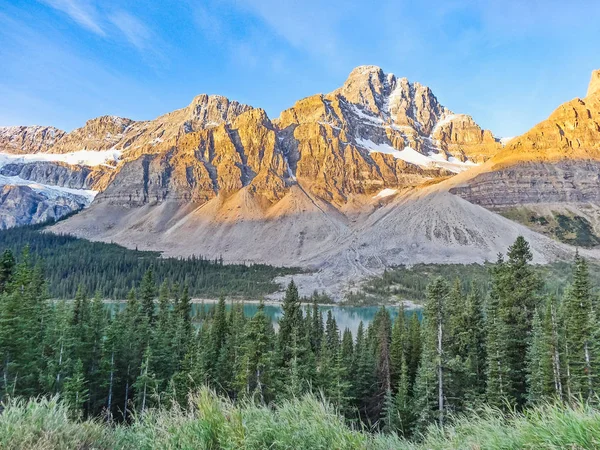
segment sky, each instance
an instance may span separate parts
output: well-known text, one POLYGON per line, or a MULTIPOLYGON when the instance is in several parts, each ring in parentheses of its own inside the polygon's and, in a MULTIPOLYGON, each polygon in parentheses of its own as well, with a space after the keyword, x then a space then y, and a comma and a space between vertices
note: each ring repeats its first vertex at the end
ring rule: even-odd
POLYGON ((366 64, 380 66, 383 70, 429 86, 442 104, 455 112, 470 114, 480 125, 500 137, 519 135, 546 117, 560 104, 576 97, 584 97, 592 70, 600 68, 600 1, 509 0, 379 1, 326 0, 163 0, 159 1, 67 0, 0 0, 0 125, 52 125, 68 131, 83 125, 90 118, 108 114, 140 120, 149 119, 187 105, 199 93, 217 94, 264 109, 273 118, 305 96, 329 92, 341 85, 354 67, 366 64))

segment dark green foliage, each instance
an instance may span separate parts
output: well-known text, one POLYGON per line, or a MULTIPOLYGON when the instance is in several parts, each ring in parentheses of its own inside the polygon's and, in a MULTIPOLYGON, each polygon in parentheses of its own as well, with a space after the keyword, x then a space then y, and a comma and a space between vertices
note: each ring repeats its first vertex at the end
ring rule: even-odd
POLYGON ((287 289, 278 326, 270 322, 261 303, 254 317, 245 318, 243 304, 236 302, 228 309, 224 295, 214 307, 202 307, 192 319, 189 287, 163 280, 158 290, 154 270, 146 272, 128 293, 126 305, 116 312, 104 306, 100 291, 91 299, 85 284, 79 286, 72 302, 48 301, 40 264, 34 264, 27 247, 14 266, 8 253, 3 290, 0 294, 0 387, 3 398, 58 394, 77 418, 93 417, 130 424, 153 415, 155 409, 187 404, 189 396, 205 385, 234 402, 273 407, 295 401, 310 391, 321 394, 349 421, 372 430, 409 437, 416 437, 433 423, 448 425, 457 414, 489 404, 517 410, 552 399, 569 401, 578 398, 594 403, 600 390, 600 334, 598 305, 586 261, 577 254, 572 272, 572 282, 563 298, 541 296, 540 274, 530 265, 531 253, 522 237, 492 266, 490 291, 474 282, 467 285, 457 279, 452 285, 440 276, 428 285, 422 324, 417 313, 406 319, 402 308, 394 322, 388 309, 381 307, 367 328, 361 323, 355 336, 347 329, 341 332, 330 309, 324 319, 314 296, 312 305, 302 308, 297 286, 292 281, 287 289))
POLYGON ((553 231, 556 236, 559 240, 568 244, 584 247, 592 247, 600 244, 600 238, 595 234, 592 226, 588 220, 581 216, 569 216, 562 214, 557 214, 556 219, 558 225, 553 231))
MULTIPOLYGON (((360 291, 351 293, 346 296, 344 303, 350 305, 379 305, 386 302, 397 303, 399 299, 407 299, 421 304, 425 299, 426 286, 440 276, 448 280, 460 279, 462 292, 470 291, 472 285, 482 294, 488 292, 492 281, 492 271, 494 264, 487 262, 483 264, 415 264, 409 267, 401 266, 387 269, 384 274, 366 281, 360 291)), ((543 293, 561 297, 571 280, 571 262, 558 261, 548 264, 531 266, 540 278, 544 280, 543 293)), ((600 286, 600 265, 595 263, 591 266, 590 278, 594 286, 600 286)))
POLYGON ((537 212, 524 207, 518 207, 500 211, 501 214, 510 219, 524 224, 534 229, 539 232, 546 234, 562 242, 572 245, 582 247, 593 247, 600 244, 600 239, 594 231, 592 224, 584 217, 575 214, 569 211, 559 212, 555 211, 551 211, 545 215, 541 215, 537 212))
POLYGON ((493 270, 493 280, 487 316, 488 326, 488 396, 491 401, 499 405, 503 400, 523 406, 527 398, 526 379, 527 375, 526 358, 531 332, 533 315, 539 304, 539 297, 542 287, 541 279, 531 266, 532 255, 528 244, 523 237, 518 237, 514 244, 509 248, 506 262, 500 258, 493 270))
MULTIPOLYGON (((238 264, 223 264, 222 260, 208 260, 201 257, 181 258, 161 258, 158 252, 130 250, 115 244, 93 242, 66 235, 58 235, 40 231, 41 226, 27 226, 0 231, 0 248, 7 249, 0 262, 0 293, 3 285, 3 276, 10 271, 10 255, 20 255, 25 247, 29 246, 33 264, 40 259, 48 269, 46 274, 49 293, 52 298, 72 299, 80 285, 88 292, 100 292, 103 298, 124 299, 131 288, 138 285, 150 269, 155 283, 159 284, 166 280, 181 286, 187 285, 191 296, 218 298, 221 294, 254 298, 277 291, 279 287, 273 280, 276 276, 297 273, 298 269, 278 268, 257 264, 246 265, 238 264)), ((319 302, 325 302, 324 298, 319 295, 319 302)), ((145 293, 140 293, 142 301, 145 293)))

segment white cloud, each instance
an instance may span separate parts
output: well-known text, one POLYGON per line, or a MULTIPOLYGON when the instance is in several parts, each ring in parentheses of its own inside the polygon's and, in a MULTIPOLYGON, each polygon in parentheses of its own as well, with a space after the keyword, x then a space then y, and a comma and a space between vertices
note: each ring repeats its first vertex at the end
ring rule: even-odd
POLYGON ((240 7, 250 11, 261 19, 278 35, 294 47, 318 55, 337 59, 342 52, 343 44, 340 40, 338 27, 343 20, 345 9, 339 8, 336 2, 325 2, 310 0, 301 2, 293 0, 250 0, 246 2, 236 4, 240 7))
POLYGON ((121 32, 132 45, 141 50, 147 48, 152 37, 152 33, 146 25, 138 19, 125 11, 118 11, 111 14, 108 18, 121 32))
POLYGON ((63 12, 70 16, 72 19, 83 27, 96 34, 103 36, 107 35, 101 26, 100 27, 98 13, 95 7, 91 4, 84 0, 40 0, 44 3, 53 8, 63 12))
POLYGON ((150 41, 155 37, 151 30, 138 18, 131 14, 123 10, 108 9, 106 4, 98 3, 93 0, 38 0, 38 1, 66 14, 74 21, 82 27, 93 33, 106 38, 119 39, 124 39, 131 45, 140 50, 144 50, 150 48, 150 41))

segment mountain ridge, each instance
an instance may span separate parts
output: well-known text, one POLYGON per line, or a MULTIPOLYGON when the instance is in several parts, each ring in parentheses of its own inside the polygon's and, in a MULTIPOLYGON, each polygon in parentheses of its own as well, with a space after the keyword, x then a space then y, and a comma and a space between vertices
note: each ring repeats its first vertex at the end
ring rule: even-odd
MULTIPOLYGON (((179 256, 197 254, 233 261, 248 261, 310 268, 313 272, 304 276, 304 289, 328 289, 337 297, 365 277, 375 275, 391 265, 421 262, 482 262, 493 258, 521 233, 531 241, 537 263, 566 257, 573 249, 498 215, 495 203, 484 200, 490 198, 512 203, 556 201, 566 204, 594 187, 593 169, 576 162, 566 169, 555 163, 576 154, 597 158, 596 94, 564 104, 535 128, 503 145, 490 131, 483 130, 467 114, 457 114, 440 104, 430 88, 384 72, 377 66, 358 66, 337 90, 303 98, 271 120, 265 111, 218 96, 198 95, 188 106, 148 121, 137 122, 105 115, 60 138, 55 147, 62 155, 75 151, 79 145, 97 144, 99 151, 108 147, 120 153, 118 163, 96 166, 101 174, 91 187, 98 192, 89 208, 49 229, 179 256), (586 174, 580 184, 557 183, 558 173, 586 174), (552 197, 548 187, 536 190, 533 185, 554 186, 559 195, 552 197), (529 189, 529 198, 517 195, 523 188, 529 189), (542 167, 526 166, 544 158, 542 167), (513 171, 503 175, 503 166, 513 171)), ((19 174, 40 173, 20 167, 19 174)))

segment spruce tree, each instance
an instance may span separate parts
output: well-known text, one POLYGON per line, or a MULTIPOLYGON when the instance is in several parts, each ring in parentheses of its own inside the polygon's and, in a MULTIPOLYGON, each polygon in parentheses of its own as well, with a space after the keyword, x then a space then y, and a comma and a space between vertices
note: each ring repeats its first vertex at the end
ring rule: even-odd
POLYGON ((89 393, 84 373, 83 364, 81 360, 77 360, 74 367, 72 375, 66 380, 62 394, 65 400, 77 417, 83 414, 83 405, 89 400, 89 393))
POLYGON ((352 390, 355 398, 355 405, 362 419, 366 421, 369 417, 369 410, 372 403, 373 396, 376 392, 375 375, 376 366, 374 354, 365 335, 363 323, 361 320, 357 331, 355 349, 355 356, 353 368, 354 373, 352 390))
POLYGON ((390 346, 390 360, 391 382, 392 389, 395 389, 399 381, 403 367, 402 366, 403 361, 405 361, 406 342, 406 336, 407 332, 406 328, 404 304, 402 303, 399 308, 398 315, 393 325, 390 346))
POLYGON ((302 312, 297 288, 293 280, 288 285, 282 305, 282 316, 279 322, 279 348, 283 359, 283 363, 287 363, 291 357, 292 333, 296 332, 296 341, 301 334, 300 329, 303 322, 302 312))
POLYGON ((536 403, 542 400, 547 399, 555 393, 554 386, 553 367, 552 358, 553 354, 552 349, 552 337, 546 325, 548 322, 547 318, 548 310, 543 316, 538 310, 534 317, 532 327, 532 336, 527 356, 528 370, 528 399, 530 403, 536 403))
POLYGON ((155 312, 154 300, 156 295, 156 286, 153 275, 152 269, 148 269, 145 273, 142 279, 139 290, 139 295, 142 309, 148 320, 151 324, 154 320, 155 312))
POLYGON ((240 391, 247 395, 255 395, 263 405, 267 400, 271 398, 270 392, 274 376, 273 371, 273 366, 274 350, 273 345, 274 331, 270 320, 265 313, 264 308, 264 304, 261 300, 257 311, 249 322, 243 348, 244 354, 243 360, 237 378, 240 391))
POLYGON ((412 389, 420 363, 422 354, 422 345, 421 324, 417 312, 413 312, 409 321, 408 332, 406 343, 406 360, 408 372, 409 384, 412 393, 412 389))
POLYGON ((533 257, 528 242, 520 235, 507 252, 507 261, 499 260, 492 273, 492 295, 494 304, 492 322, 492 326, 488 328, 488 334, 498 334, 494 338, 494 354, 490 355, 490 345, 488 341, 488 398, 491 385, 495 391, 496 401, 501 390, 504 398, 509 402, 513 402, 519 407, 523 406, 527 398, 527 370, 525 357, 531 336, 533 314, 539 302, 539 295, 542 285, 539 277, 530 264, 533 257), (489 378, 491 376, 502 377, 502 380, 489 378), (501 365, 496 369, 491 365, 501 365))
POLYGON ((422 360, 418 370, 414 390, 415 406, 419 429, 423 430, 430 421, 436 420, 441 427, 444 423, 445 409, 445 389, 447 382, 445 378, 446 358, 444 351, 444 333, 447 318, 445 309, 449 294, 449 288, 447 283, 443 278, 438 278, 427 287, 427 297, 424 309, 423 330, 423 347, 422 360))
POLYGON ((402 436, 408 438, 412 432, 414 420, 414 415, 409 387, 409 382, 408 365, 404 357, 401 366, 401 371, 396 390, 396 395, 394 400, 395 406, 396 416, 395 431, 402 436))
POLYGON ((0 294, 3 293, 11 282, 15 266, 15 259, 13 254, 11 250, 7 249, 3 253, 0 262, 0 294))
POLYGON ((576 253, 573 274, 573 282, 566 295, 564 301, 565 345, 567 349, 566 362, 568 370, 568 389, 572 396, 582 396, 587 399, 594 394, 598 376, 597 358, 593 341, 593 335, 596 325, 587 262, 580 255, 576 253))

